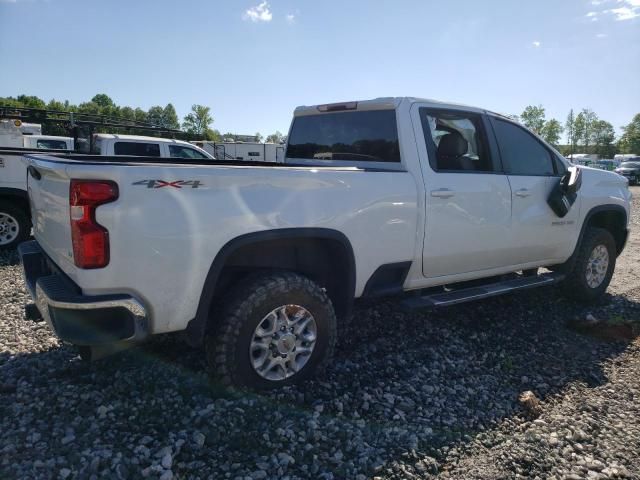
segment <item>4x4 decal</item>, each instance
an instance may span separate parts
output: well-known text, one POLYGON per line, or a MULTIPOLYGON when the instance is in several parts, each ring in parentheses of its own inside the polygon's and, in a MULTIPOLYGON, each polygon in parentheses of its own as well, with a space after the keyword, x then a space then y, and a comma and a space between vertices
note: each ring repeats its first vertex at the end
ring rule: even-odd
POLYGON ((171 187, 179 189, 185 187, 197 188, 204 185, 200 181, 196 180, 178 180, 174 181, 154 180, 141 180, 132 183, 132 185, 144 185, 148 188, 154 188, 154 189, 166 187, 171 187))

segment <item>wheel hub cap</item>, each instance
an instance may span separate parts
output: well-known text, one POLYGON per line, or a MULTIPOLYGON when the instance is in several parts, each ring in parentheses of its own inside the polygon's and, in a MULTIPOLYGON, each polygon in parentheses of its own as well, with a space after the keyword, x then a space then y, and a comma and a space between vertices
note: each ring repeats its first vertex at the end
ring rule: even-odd
POLYGON ((587 262, 586 275, 586 279, 587 283, 590 288, 596 288, 601 285, 605 278, 607 273, 609 262, 609 256, 607 248, 603 245, 598 245, 593 249, 587 262))
POLYGON ((19 232, 19 228, 17 220, 9 214, 0 212, 0 245, 5 245, 10 243, 17 238, 19 232))
POLYGON ((249 350, 250 360, 253 368, 262 378, 272 381, 279 381, 284 380, 298 373, 308 362, 316 345, 317 328, 316 321, 309 311, 298 305, 289 304, 278 307, 267 314, 260 322, 254 331, 249 350))

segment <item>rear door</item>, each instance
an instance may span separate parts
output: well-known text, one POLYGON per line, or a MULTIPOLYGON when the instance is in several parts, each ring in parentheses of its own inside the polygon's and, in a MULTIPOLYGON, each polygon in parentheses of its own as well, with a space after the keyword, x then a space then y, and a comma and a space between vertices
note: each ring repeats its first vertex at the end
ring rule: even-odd
POLYGON ((423 273, 425 277, 432 278, 480 271, 510 265, 508 252, 511 218, 511 194, 509 184, 498 159, 492 152, 487 134, 488 128, 484 116, 478 113, 461 110, 434 109, 416 103, 412 108, 412 113, 426 189, 426 216, 423 255, 423 273))
POLYGON ((557 217, 547 202, 550 193, 564 172, 563 166, 548 147, 525 128, 505 119, 490 117, 503 164, 512 190, 512 250, 515 256, 515 263, 520 264, 565 258, 567 250, 571 246, 577 226, 576 221, 579 210, 576 203, 564 218, 557 217))

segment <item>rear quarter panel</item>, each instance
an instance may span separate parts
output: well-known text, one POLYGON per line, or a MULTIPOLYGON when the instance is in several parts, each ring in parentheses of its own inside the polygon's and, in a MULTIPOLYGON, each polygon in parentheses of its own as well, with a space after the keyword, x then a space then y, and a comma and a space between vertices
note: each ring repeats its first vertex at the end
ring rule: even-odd
POLYGON ((153 333, 184 329, 188 321, 194 318, 207 273, 218 251, 233 238, 248 233, 282 228, 311 227, 334 229, 344 233, 351 242, 356 262, 356 296, 360 295, 367 280, 379 265, 413 259, 416 239, 417 205, 416 181, 409 172, 379 172, 317 168, 132 165, 90 165, 75 164, 65 166, 69 178, 111 179, 118 183, 120 193, 118 201, 97 208, 96 220, 110 231, 111 259, 107 267, 97 270, 67 269, 69 274, 82 288, 85 294, 128 293, 138 297, 150 310, 153 333), (149 188, 144 181, 157 180, 170 183, 178 180, 199 182, 198 186, 149 188))

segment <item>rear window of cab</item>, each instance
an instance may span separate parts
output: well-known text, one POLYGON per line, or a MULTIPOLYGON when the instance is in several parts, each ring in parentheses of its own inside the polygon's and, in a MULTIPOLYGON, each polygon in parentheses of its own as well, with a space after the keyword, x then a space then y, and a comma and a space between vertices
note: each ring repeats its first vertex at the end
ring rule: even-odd
POLYGON ((288 140, 287 153, 287 158, 296 159, 389 162, 400 162, 400 155, 395 110, 373 110, 365 111, 336 112, 313 115, 305 115, 296 117, 293 122, 288 140))

